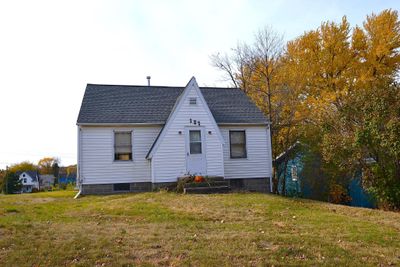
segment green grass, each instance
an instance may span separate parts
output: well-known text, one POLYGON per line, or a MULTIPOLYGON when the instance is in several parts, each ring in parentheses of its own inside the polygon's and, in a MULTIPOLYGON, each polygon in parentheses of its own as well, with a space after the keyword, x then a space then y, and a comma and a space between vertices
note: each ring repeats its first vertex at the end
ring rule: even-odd
POLYGON ((288 199, 276 196, 260 194, 184 195, 163 192, 106 196, 89 196, 74 200, 72 190, 55 192, 17 195, 0 195, 0 266, 101 266, 178 265, 213 266, 236 265, 256 266, 273 265, 277 266, 300 265, 357 266, 400 265, 400 213, 354 208, 298 199, 288 199))

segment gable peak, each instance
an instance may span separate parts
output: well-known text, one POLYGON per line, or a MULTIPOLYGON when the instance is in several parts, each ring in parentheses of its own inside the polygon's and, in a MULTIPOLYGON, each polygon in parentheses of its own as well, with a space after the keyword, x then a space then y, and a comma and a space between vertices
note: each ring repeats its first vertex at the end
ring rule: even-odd
POLYGON ((195 87, 199 87, 197 83, 196 79, 193 75, 192 77, 189 81, 186 87, 191 87, 189 86, 195 87))

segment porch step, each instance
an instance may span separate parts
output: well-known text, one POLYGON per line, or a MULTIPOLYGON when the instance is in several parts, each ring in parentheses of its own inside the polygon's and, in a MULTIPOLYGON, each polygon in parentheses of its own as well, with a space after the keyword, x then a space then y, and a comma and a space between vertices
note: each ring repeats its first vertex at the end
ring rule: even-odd
POLYGON ((199 187, 190 187, 184 188, 184 193, 187 194, 205 194, 222 193, 226 193, 230 192, 231 188, 230 187, 226 185, 221 185, 223 186, 217 186, 199 187))
POLYGON ((225 186, 229 186, 229 182, 225 180, 215 180, 217 181, 202 182, 198 183, 196 182, 188 183, 184 185, 184 188, 201 187, 214 187, 225 186))
POLYGON ((216 181, 226 181, 223 176, 212 176, 207 178, 209 179, 207 180, 216 181))

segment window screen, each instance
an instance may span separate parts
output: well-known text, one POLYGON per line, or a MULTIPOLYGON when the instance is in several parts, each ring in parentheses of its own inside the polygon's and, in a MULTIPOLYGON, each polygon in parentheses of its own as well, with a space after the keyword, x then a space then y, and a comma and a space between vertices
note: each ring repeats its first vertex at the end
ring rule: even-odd
POLYGON ((191 130, 189 131, 190 139, 190 154, 201 154, 202 152, 201 132, 200 130, 191 130))
POLYGON ((231 158, 245 158, 247 157, 246 146, 246 140, 245 131, 231 131, 229 132, 230 136, 230 154, 231 158))
POLYGON ((114 135, 115 147, 114 145, 115 155, 115 160, 132 160, 132 139, 131 132, 115 132, 114 135))

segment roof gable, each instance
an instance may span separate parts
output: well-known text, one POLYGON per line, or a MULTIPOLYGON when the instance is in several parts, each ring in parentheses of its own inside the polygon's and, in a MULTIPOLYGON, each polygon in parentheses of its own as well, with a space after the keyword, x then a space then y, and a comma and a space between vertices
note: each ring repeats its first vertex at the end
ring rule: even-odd
MULTIPOLYGON (((184 87, 140 86, 102 85, 88 84, 83 99, 77 122, 78 125, 103 124, 165 124, 178 98, 183 93, 184 87)), ((211 112, 217 123, 233 123, 266 124, 267 120, 261 111, 250 100, 243 91, 237 88, 220 88, 200 87, 200 91, 208 105, 211 112)))
POLYGON ((37 181, 38 174, 37 171, 23 171, 16 174, 21 178, 22 175, 25 174, 29 177, 30 177, 32 181, 37 181))
POLYGON ((151 158, 156 151, 165 134, 168 130, 174 119, 176 115, 179 111, 182 105, 187 98, 187 96, 191 89, 196 90, 197 95, 200 99, 203 104, 204 102, 204 108, 207 113, 214 128, 222 144, 225 143, 219 128, 208 106, 206 101, 203 96, 194 77, 192 77, 180 96, 178 98, 167 120, 165 125, 160 132, 155 141, 151 147, 145 158, 151 158))

